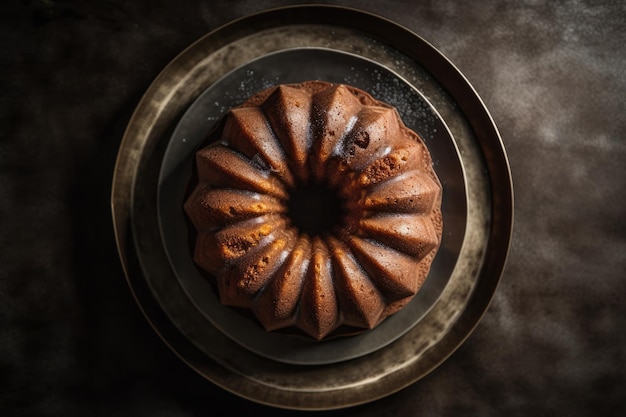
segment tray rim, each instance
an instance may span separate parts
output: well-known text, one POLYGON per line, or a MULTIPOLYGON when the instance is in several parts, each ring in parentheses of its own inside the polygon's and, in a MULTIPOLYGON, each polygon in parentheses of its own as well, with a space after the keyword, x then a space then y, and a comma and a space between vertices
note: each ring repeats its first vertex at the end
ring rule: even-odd
POLYGON ((329 23, 326 14, 330 14, 345 27, 358 30, 391 45, 399 51, 420 63, 434 79, 446 85, 446 91, 462 109, 477 137, 489 139, 480 143, 484 158, 491 172, 499 172, 498 176, 489 176, 491 192, 499 196, 492 203, 492 219, 486 253, 476 288, 467 303, 466 311, 453 326, 455 331, 448 333, 439 344, 445 353, 432 362, 429 370, 423 375, 408 377, 392 390, 382 395, 348 403, 330 403, 315 407, 299 404, 277 404, 275 400, 264 398, 254 398, 223 382, 232 377, 227 370, 215 363, 207 364, 205 355, 189 342, 169 320, 147 288, 141 285, 141 268, 133 243, 130 207, 126 205, 132 198, 135 178, 129 177, 124 171, 126 165, 138 162, 139 149, 131 140, 132 133, 127 129, 119 147, 127 152, 118 154, 114 171, 111 204, 115 237, 122 266, 131 291, 140 309, 155 331, 179 358, 202 375, 213 374, 223 379, 210 378, 212 382, 227 390, 257 402, 280 407, 296 409, 324 409, 339 408, 371 401, 402 389, 429 373, 450 356, 469 336, 485 313, 502 275, 510 248, 513 226, 513 187, 510 169, 502 140, 491 116, 473 87, 454 65, 432 45, 410 30, 391 21, 368 12, 341 6, 302 5, 276 8, 241 17, 210 32, 192 44, 171 61, 153 82, 144 95, 129 122, 129 127, 136 121, 140 107, 151 100, 154 87, 171 71, 173 63, 199 42, 212 37, 220 47, 232 40, 259 30, 281 26, 288 20, 290 25, 329 23), (494 242, 499 244, 494 251, 494 242))

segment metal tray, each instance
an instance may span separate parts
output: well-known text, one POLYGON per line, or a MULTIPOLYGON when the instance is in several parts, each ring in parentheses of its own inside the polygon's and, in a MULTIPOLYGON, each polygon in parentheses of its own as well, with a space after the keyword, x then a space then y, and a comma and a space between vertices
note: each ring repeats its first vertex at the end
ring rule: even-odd
POLYGON ((131 290, 151 324, 164 341, 193 369, 223 388, 254 401, 280 407, 298 409, 333 409, 364 403, 390 394, 422 378, 450 355, 472 331, 489 304, 503 270, 511 236, 513 209, 512 185, 505 151, 492 118, 469 83, 445 57, 417 35, 385 19, 355 10, 330 6, 298 6, 272 10, 249 16, 222 27, 200 39, 171 62, 149 88, 132 117, 119 150, 113 183, 112 208, 117 244, 131 290), (431 109, 431 123, 417 117, 429 146, 447 141, 453 145, 433 156, 440 169, 455 171, 444 186, 444 195, 452 196, 462 206, 444 216, 451 250, 442 245, 439 270, 445 271, 438 286, 408 319, 389 320, 392 331, 375 330, 344 352, 334 345, 289 345, 277 354, 271 353, 275 342, 255 343, 232 331, 232 317, 220 322, 195 299, 178 262, 172 259, 170 223, 162 219, 175 208, 162 198, 177 189, 169 183, 185 166, 172 162, 172 155, 184 156, 185 151, 175 152, 171 149, 188 139, 190 115, 200 102, 207 110, 206 124, 214 123, 230 106, 260 88, 279 83, 296 81, 312 75, 350 84, 366 83, 377 98, 396 104, 406 116, 410 94, 423 100, 422 108, 431 109), (218 101, 211 95, 236 73, 242 86, 218 101), (297 65, 285 65, 284 57, 291 54, 305 55, 300 72, 297 65), (436 132, 448 139, 437 141, 436 132), (335 64, 340 70, 326 71, 335 64))

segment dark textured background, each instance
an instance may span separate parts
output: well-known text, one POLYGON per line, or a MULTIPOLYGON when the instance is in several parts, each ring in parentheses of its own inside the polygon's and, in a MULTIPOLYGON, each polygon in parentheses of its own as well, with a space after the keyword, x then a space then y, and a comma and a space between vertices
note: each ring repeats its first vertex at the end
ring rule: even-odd
MULTIPOLYGON (((491 307, 473 335, 447 362, 421 381, 399 393, 366 406, 326 413, 335 416, 516 416, 626 416, 626 165, 626 6, 620 1, 384 1, 336 2, 379 14, 410 28, 434 44, 460 68, 481 95, 499 127, 509 155, 516 190, 516 220, 509 262, 491 307)), ((130 296, 116 253, 109 209, 110 186, 115 157, 126 124, 145 89, 170 60, 187 45, 218 26, 242 15, 290 2, 262 0, 234 1, 139 1, 4 0, 0 10, 0 416, 99 416, 292 415, 244 401, 213 386, 182 364, 154 334, 130 296)))

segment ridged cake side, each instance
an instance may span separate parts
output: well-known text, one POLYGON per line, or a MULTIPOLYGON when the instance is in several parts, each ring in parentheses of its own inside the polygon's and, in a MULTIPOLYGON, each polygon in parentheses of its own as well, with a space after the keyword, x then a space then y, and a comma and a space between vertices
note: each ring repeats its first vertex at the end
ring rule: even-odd
POLYGON ((213 143, 196 152, 198 182, 184 205, 197 234, 193 258, 196 263, 215 278, 222 304, 250 309, 267 331, 294 327, 319 340, 331 335, 372 328, 407 304, 422 286, 441 240, 441 186, 433 169, 430 155, 421 139, 403 124, 394 108, 353 87, 315 81, 294 85, 283 85, 263 91, 228 113, 221 129, 214 134, 213 143), (296 189, 312 184, 329 188, 341 202, 341 219, 329 230, 310 235, 297 228, 289 214, 289 200, 296 189))

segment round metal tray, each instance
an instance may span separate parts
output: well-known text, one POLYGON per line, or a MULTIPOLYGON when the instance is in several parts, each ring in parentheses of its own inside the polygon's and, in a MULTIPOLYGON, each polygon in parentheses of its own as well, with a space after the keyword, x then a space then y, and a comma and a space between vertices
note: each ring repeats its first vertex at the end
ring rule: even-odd
MULTIPOLYGON (((112 190, 112 213, 119 252, 131 290, 156 332, 187 364, 215 384, 250 400, 283 408, 302 409, 334 409, 363 403, 391 394, 422 378, 450 355, 471 332, 487 308, 504 268, 511 236, 513 212, 513 192, 507 158, 496 127, 481 100, 462 74, 438 51, 414 33, 380 17, 350 9, 330 6, 298 6, 272 10, 246 17, 222 27, 200 39, 170 63, 148 89, 132 117, 119 150, 112 190), (460 185, 467 205, 444 218, 444 223, 457 224, 456 248, 449 254, 443 245, 440 254, 448 271, 440 289, 422 312, 400 331, 350 355, 327 358, 336 348, 312 354, 308 349, 294 358, 288 349, 276 358, 224 331, 199 308, 186 291, 168 249, 167 233, 161 235, 160 196, 168 176, 163 174, 168 147, 181 129, 177 130, 191 106, 229 75, 243 68, 245 77, 271 85, 294 80, 294 65, 284 73, 270 70, 271 76, 256 77, 252 64, 292 51, 323 50, 323 54, 354 56, 354 66, 370 61, 403 82, 427 102, 453 142, 453 152, 443 153, 434 162, 444 166, 457 161, 464 175, 460 185)), ((229 101, 245 100, 254 84, 253 80, 246 88, 231 92, 229 99, 213 101, 213 119, 229 108, 229 101)), ((358 84, 358 68, 334 81, 358 84)), ((393 103, 393 89, 381 88, 379 99, 393 103)), ((315 63, 303 60, 302 66, 316 68, 315 63)), ((443 191, 455 189, 454 180, 443 191)))

